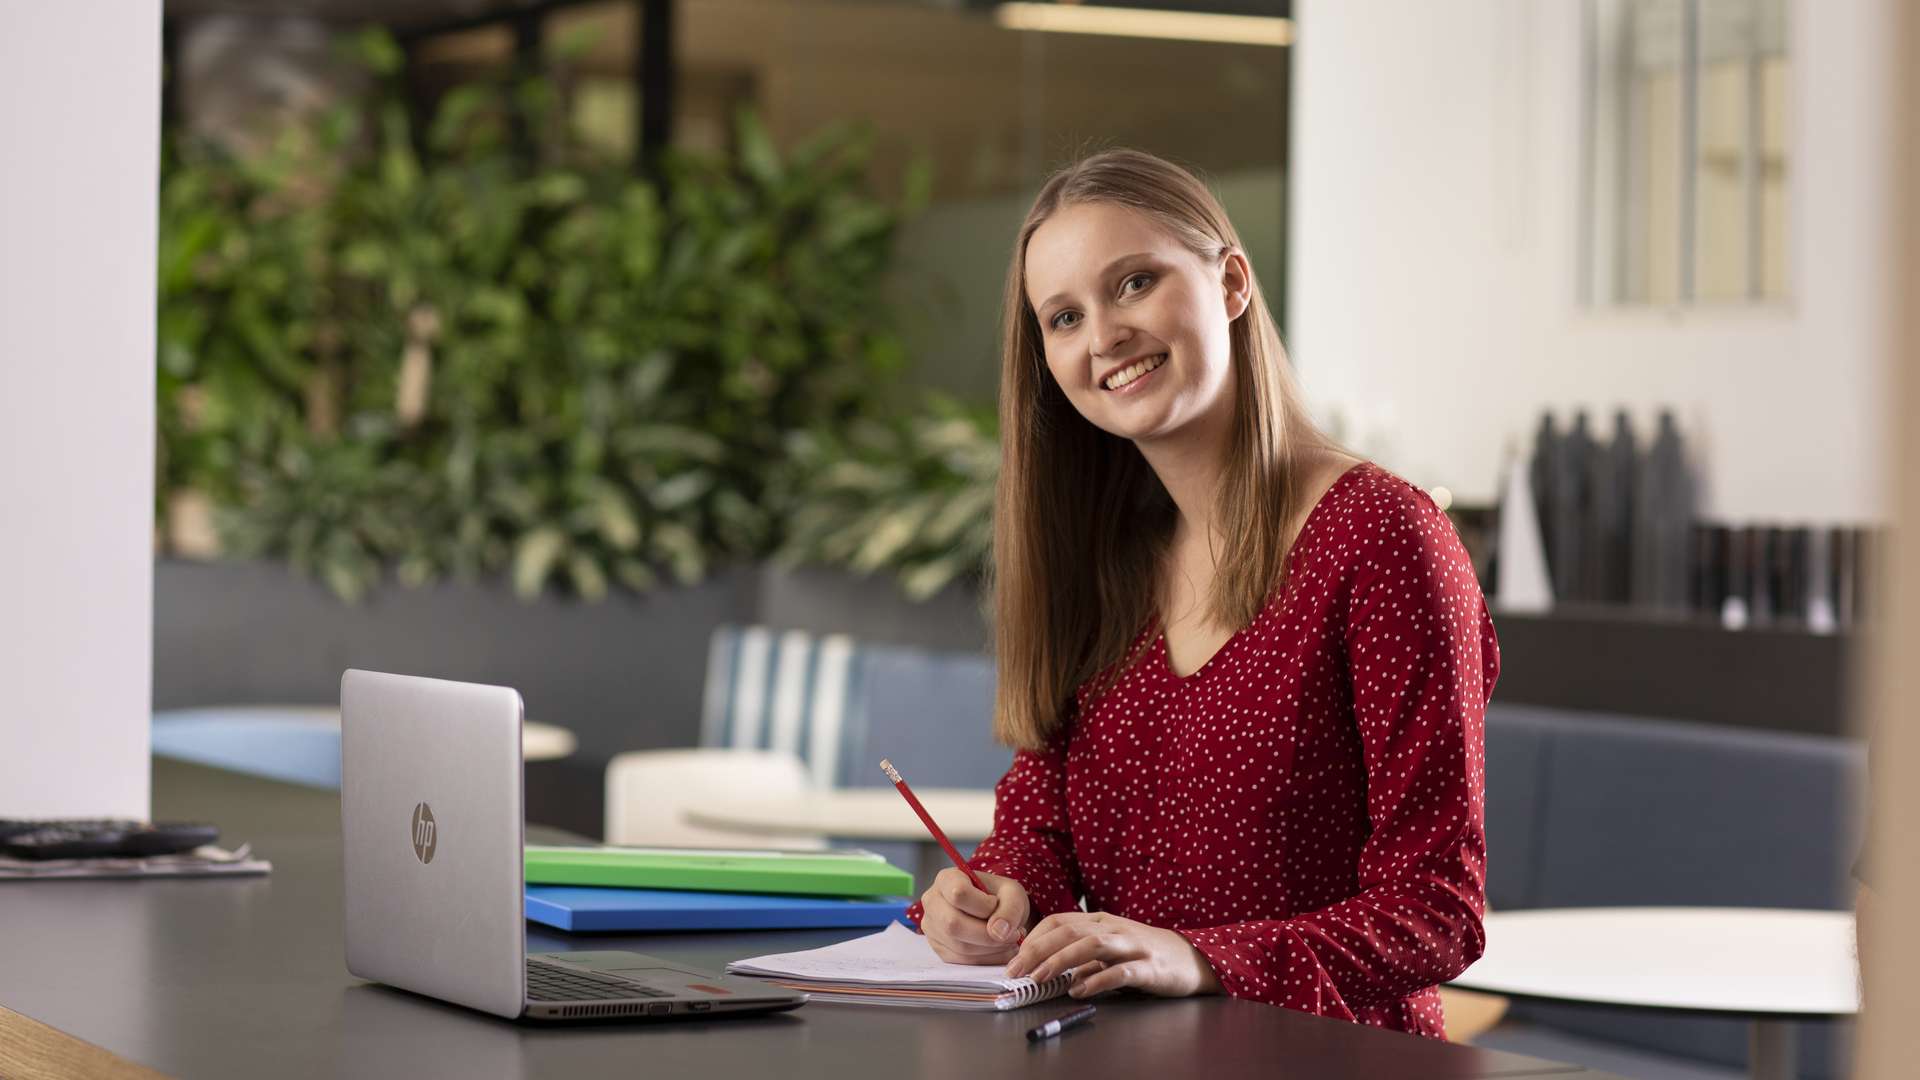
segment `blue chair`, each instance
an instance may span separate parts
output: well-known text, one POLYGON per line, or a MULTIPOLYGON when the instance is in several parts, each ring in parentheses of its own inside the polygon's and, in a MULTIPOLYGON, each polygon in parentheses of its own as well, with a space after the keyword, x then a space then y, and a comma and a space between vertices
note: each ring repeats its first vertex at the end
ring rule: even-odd
MULTIPOLYGON (((1011 765, 1011 752, 993 741, 990 731, 995 684, 992 660, 985 655, 858 642, 843 633, 817 636, 800 631, 775 631, 763 626, 723 625, 712 635, 702 730, 702 747, 785 752, 800 759, 814 788, 871 787, 887 784, 878 760, 890 757, 916 788, 992 788, 1011 765)), ((919 850, 914 843, 864 844, 899 865, 914 865, 919 850)))
MULTIPOLYGON (((1486 715, 1489 902, 1495 908, 1669 905, 1756 906, 1845 910, 1852 900, 1848 866, 1858 848, 1865 749, 1851 740, 1496 703, 1486 715)), ((1692 1080, 1739 1076, 1749 1048, 1745 1021, 1580 1005, 1516 1002, 1509 1023, 1476 1040, 1479 1045, 1579 1063, 1624 1075, 1692 1080)), ((1798 1076, 1843 1076, 1835 1051, 1848 1043, 1845 1021, 1802 1023, 1798 1076)))
POLYGON ((889 756, 917 787, 991 788, 1011 765, 1011 752, 992 741, 991 724, 995 679, 991 658, 981 655, 858 642, 843 633, 817 636, 801 631, 775 631, 763 626, 723 625, 711 639, 701 739, 702 747, 774 751, 799 757, 815 787, 869 787, 887 784, 876 763, 889 756))
POLYGON ((991 789, 1011 766, 1012 752, 994 740, 991 733, 996 679, 992 660, 985 655, 877 644, 866 649, 844 738, 848 748, 841 784, 848 787, 886 786, 890 783, 876 765, 879 759, 888 757, 917 788, 991 789))

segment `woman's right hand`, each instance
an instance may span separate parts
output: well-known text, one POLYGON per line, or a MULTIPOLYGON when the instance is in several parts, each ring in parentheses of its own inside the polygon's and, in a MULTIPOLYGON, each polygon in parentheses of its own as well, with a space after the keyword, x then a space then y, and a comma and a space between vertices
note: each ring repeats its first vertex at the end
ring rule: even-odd
POLYGON ((974 871, 991 895, 976 888, 959 868, 942 869, 921 899, 924 909, 920 922, 922 932, 941 960, 962 964, 1004 964, 1017 953, 1020 939, 1028 928, 1030 905, 1025 889, 1014 879, 979 871, 974 871))

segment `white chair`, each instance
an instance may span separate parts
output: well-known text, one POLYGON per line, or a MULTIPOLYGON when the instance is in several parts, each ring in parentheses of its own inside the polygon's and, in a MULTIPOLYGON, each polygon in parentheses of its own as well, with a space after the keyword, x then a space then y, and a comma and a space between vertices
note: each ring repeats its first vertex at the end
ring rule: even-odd
POLYGON ((604 837, 607 844, 817 850, 827 847, 824 836, 752 835, 691 825, 682 819, 683 809, 743 796, 777 796, 804 792, 810 785, 806 767, 792 754, 769 751, 706 748, 623 752, 610 760, 606 771, 604 837))

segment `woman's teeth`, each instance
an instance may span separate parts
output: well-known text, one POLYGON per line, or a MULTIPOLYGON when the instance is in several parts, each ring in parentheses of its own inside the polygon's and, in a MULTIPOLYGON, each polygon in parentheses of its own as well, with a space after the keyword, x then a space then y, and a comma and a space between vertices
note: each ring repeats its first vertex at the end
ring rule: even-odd
POLYGON ((1115 390, 1133 381, 1142 375, 1162 365, 1167 360, 1167 354, 1160 354, 1146 359, 1119 372, 1109 378, 1103 386, 1108 390, 1115 390))

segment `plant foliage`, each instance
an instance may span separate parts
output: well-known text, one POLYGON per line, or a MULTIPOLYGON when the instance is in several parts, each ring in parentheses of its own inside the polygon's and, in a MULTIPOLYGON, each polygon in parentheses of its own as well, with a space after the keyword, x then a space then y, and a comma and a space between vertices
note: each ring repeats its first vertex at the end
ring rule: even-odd
POLYGON ((918 415, 861 418, 839 429, 796 432, 789 438, 785 482, 779 487, 794 494, 779 506, 789 529, 774 562, 787 567, 805 562, 844 566, 864 575, 888 568, 896 574, 902 589, 911 599, 923 599, 952 581, 979 572, 988 558, 999 453, 992 410, 969 408, 949 398, 929 394, 927 410, 918 415))
MULTIPOLYGON (((802 512, 791 543, 784 515, 809 505, 793 477, 830 474, 819 455, 842 441, 853 458, 872 452, 863 434, 905 355, 879 296, 897 225, 925 200, 924 163, 896 206, 867 193, 868 134, 837 127, 782 155, 751 113, 737 118, 734 153, 723 159, 669 154, 652 180, 569 141, 551 85, 510 79, 453 90, 416 126, 396 88, 393 42, 375 33, 351 40, 375 87, 364 97, 288 127, 269 152, 240 158, 170 132, 163 163, 159 325, 160 493, 197 489, 213 499, 226 551, 285 559, 353 599, 391 570, 410 585, 448 576, 505 576, 528 597, 556 583, 594 599, 617 585, 644 592, 666 576, 690 584, 722 561, 804 549, 823 532, 802 512), (796 445, 810 467, 781 463, 796 445)), ((943 522, 892 553, 909 560, 949 530, 943 522)))

